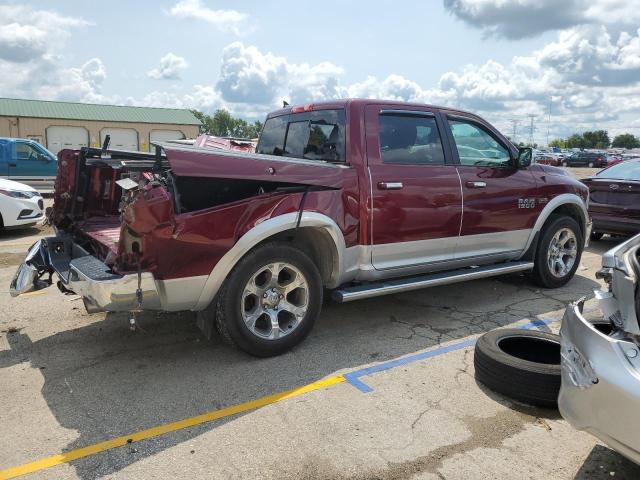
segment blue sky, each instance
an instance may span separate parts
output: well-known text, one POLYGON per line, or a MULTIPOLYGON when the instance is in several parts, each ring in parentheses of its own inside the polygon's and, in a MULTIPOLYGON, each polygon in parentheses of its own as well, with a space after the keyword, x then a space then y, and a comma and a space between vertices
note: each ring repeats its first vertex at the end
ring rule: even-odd
POLYGON ((210 112, 221 107, 248 119, 261 118, 284 100, 302 102, 350 96, 389 98, 458 106, 478 112, 510 133, 512 119, 524 124, 528 114, 536 115, 536 141, 545 142, 548 128, 552 137, 592 128, 609 128, 613 134, 628 130, 640 135, 640 0, 524 0, 334 1, 272 1, 170 0, 162 2, 94 2, 89 9, 87 2, 0 2, 0 96, 159 106, 198 108, 210 112), (549 104, 553 115, 548 122, 549 104))

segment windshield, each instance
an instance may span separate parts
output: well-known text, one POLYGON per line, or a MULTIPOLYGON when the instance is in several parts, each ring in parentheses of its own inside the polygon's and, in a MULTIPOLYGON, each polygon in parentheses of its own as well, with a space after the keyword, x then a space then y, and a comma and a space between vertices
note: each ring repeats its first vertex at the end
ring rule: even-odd
POLYGON ((289 157, 335 162, 345 162, 345 113, 343 109, 322 110, 285 115, 270 118, 266 121, 255 152, 259 153, 289 157))
POLYGON ((603 178, 626 180, 633 180, 640 181, 640 161, 627 161, 615 165, 600 171, 595 175, 603 178))

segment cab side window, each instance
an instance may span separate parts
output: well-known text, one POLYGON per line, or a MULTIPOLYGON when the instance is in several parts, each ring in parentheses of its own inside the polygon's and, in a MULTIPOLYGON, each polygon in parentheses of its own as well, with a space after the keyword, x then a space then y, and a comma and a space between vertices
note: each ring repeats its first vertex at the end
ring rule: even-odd
POLYGON ((18 142, 15 144, 17 160, 32 160, 34 161, 39 159, 38 155, 40 153, 36 148, 29 144, 25 143, 18 142))
POLYGON ((445 163, 444 153, 435 118, 430 116, 392 114, 382 113, 379 118, 379 139, 381 159, 384 164, 396 164, 415 165, 419 164, 430 165, 441 165, 445 163))
POLYGON ((509 166, 511 161, 509 152, 506 147, 500 143, 485 129, 474 123, 461 120, 457 120, 449 119, 449 124, 451 129, 461 165, 474 166, 504 167, 509 166))

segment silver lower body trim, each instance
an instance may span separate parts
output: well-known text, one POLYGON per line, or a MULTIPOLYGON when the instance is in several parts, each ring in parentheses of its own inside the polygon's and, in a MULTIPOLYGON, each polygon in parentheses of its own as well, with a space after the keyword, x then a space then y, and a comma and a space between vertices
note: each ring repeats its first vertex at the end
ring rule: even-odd
POLYGON ((405 278, 367 285, 362 285, 336 290, 333 295, 333 299, 341 303, 384 295, 393 294, 430 287, 450 284, 499 275, 529 270, 533 268, 533 262, 509 262, 509 263, 444 272, 417 277, 405 278))

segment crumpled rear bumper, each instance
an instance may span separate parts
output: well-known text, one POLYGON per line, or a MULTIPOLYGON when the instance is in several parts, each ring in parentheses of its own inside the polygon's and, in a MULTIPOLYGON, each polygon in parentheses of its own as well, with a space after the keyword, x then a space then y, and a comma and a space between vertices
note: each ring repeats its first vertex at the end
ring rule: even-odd
POLYGON ((640 421, 640 349, 631 341, 614 338, 598 331, 582 314, 582 301, 567 307, 561 326, 562 381, 559 399, 559 408, 562 415, 569 423, 577 429, 589 432, 617 451, 635 462, 640 464, 640 429, 636 428, 640 421))
POLYGON ((54 273, 59 277, 61 289, 71 291, 81 296, 89 313, 101 311, 119 312, 141 310, 158 310, 162 308, 161 300, 153 273, 143 272, 136 274, 120 275, 112 272, 109 267, 76 244, 69 237, 47 237, 37 242, 30 249, 25 260, 18 268, 10 286, 10 292, 13 297, 23 293, 44 288, 52 283, 42 279, 54 273))

